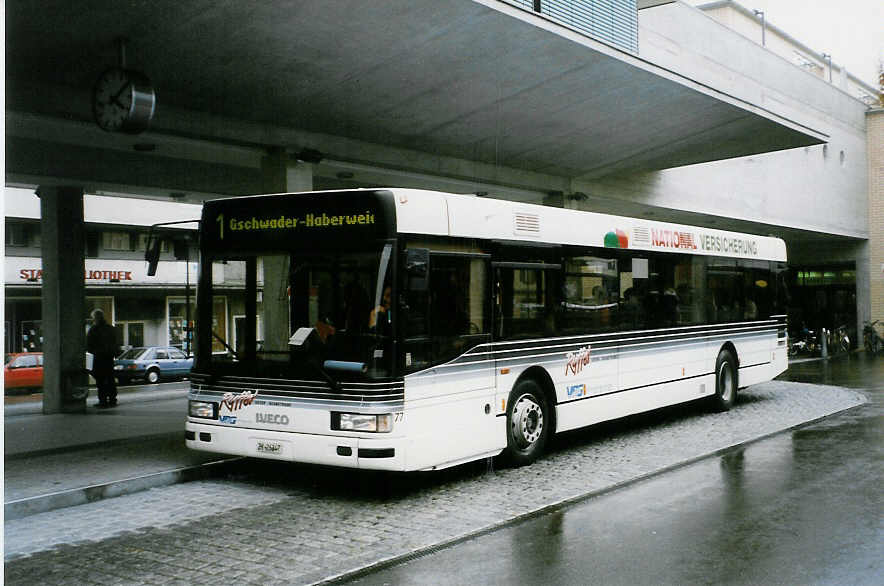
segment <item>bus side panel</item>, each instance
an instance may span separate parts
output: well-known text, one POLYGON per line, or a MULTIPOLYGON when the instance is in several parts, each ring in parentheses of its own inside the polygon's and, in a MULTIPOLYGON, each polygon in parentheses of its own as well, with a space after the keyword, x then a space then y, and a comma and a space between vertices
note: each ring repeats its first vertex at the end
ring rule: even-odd
POLYGON ((660 343, 651 341, 641 342, 621 348, 620 371, 620 390, 638 389, 665 383, 673 383, 681 381, 684 392, 672 397, 666 405, 694 399, 713 393, 714 389, 701 386, 700 378, 713 372, 715 367, 709 367, 705 355, 706 345, 701 337, 660 343))
POLYGON ((584 357, 576 353, 564 357, 552 365, 551 373, 555 384, 558 405, 556 431, 564 431, 587 425, 586 419, 574 416, 583 410, 570 408, 575 404, 595 403, 593 397, 605 396, 612 393, 616 395, 620 388, 620 351, 616 348, 612 348, 594 351, 590 347, 588 356, 584 357))
POLYGON ((736 346, 740 355, 739 386, 744 387, 770 380, 786 370, 788 366, 787 353, 785 347, 779 348, 777 344, 777 337, 775 333, 766 333, 763 337, 736 346))
POLYGON ((707 342, 707 360, 710 368, 713 372, 719 354, 723 346, 729 342, 736 348, 739 365, 739 387, 744 387, 770 380, 785 369, 783 362, 785 351, 781 351, 782 356, 777 360, 777 335, 775 331, 761 331, 763 332, 738 333, 710 338, 707 342))
POLYGON ((481 457, 489 452, 502 450, 506 446, 505 419, 497 417, 494 407, 493 371, 490 363, 471 366, 445 365, 406 377, 405 431, 408 441, 406 469, 413 470, 440 467, 481 457))
POLYGON ((707 389, 714 385, 714 378, 711 374, 694 379, 665 383, 652 387, 640 388, 574 402, 560 406, 559 412, 560 424, 573 428, 589 425, 657 409, 670 405, 690 400, 696 397, 698 389, 704 384, 707 389))

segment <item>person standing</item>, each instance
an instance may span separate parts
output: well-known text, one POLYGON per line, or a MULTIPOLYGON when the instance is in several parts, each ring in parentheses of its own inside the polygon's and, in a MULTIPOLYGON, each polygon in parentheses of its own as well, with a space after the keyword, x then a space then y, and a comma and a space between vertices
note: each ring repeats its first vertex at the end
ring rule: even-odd
POLYGON ((117 389, 114 374, 114 359, 117 353, 116 331, 105 319, 103 311, 95 308, 91 315, 93 323, 87 334, 87 351, 93 354, 93 362, 92 375, 96 380, 99 403, 95 406, 102 408, 112 407, 117 405, 117 389))

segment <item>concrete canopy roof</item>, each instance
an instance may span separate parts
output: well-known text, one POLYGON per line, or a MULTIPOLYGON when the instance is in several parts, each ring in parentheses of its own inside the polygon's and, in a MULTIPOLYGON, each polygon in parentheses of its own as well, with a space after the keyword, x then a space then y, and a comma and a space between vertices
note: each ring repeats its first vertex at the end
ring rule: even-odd
MULTIPOLYGON (((127 65, 150 76, 157 93, 157 112, 151 132, 194 137, 194 128, 180 128, 170 111, 190 111, 264 125, 283 127, 562 177, 598 177, 615 173, 651 170, 815 144, 826 141, 826 135, 755 105, 724 94, 534 15, 494 0, 384 0, 321 0, 244 2, 239 0, 159 0, 130 2, 47 0, 38 4, 15 0, 6 3, 7 110, 90 123, 90 87, 104 68, 118 64, 114 38, 127 38, 127 65), (56 87, 58 95, 75 96, 64 103, 45 94, 56 87)), ((40 166, 9 157, 7 178, 40 166)), ((102 148, 112 137, 103 133, 88 139, 90 148, 102 148)), ((198 138, 212 140, 213 129, 201 127, 198 138)), ((249 139, 248 146, 271 147, 249 139)), ((101 180, 102 168, 90 169, 101 180)))

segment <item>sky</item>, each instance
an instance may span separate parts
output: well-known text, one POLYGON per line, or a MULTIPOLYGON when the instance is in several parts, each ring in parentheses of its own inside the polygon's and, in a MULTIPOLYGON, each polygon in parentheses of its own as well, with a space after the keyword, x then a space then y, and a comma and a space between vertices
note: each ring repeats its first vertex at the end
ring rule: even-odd
MULTIPOLYGON (((874 87, 878 86, 878 73, 881 62, 884 58, 884 0, 737 0, 744 8, 763 11, 767 22, 776 26, 797 40, 820 53, 829 53, 832 57, 832 62, 837 65, 844 65, 850 73, 874 87)), ((700 5, 708 3, 712 0, 688 0, 689 4, 700 5)))

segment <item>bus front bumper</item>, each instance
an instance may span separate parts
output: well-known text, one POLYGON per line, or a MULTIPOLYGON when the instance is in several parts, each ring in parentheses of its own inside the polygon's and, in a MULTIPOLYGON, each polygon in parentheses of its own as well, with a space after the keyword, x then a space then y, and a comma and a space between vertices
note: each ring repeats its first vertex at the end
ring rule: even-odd
POLYGON ((189 449, 250 457, 265 458, 297 462, 366 469, 405 471, 405 439, 390 437, 369 438, 340 435, 323 435, 241 428, 212 424, 206 424, 187 421, 185 427, 186 444, 189 449))

